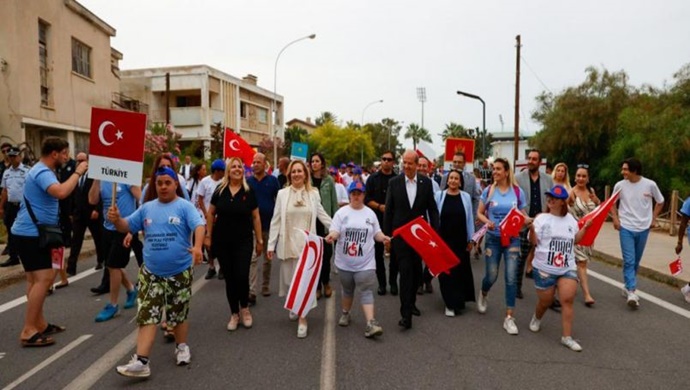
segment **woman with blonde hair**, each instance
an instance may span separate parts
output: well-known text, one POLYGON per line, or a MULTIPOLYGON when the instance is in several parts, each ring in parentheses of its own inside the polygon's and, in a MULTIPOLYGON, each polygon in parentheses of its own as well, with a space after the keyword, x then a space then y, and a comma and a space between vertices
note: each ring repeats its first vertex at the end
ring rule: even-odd
MULTIPOLYGON (((331 218, 323 208, 318 190, 312 187, 309 170, 306 164, 299 160, 294 160, 289 164, 287 172, 287 186, 278 192, 270 228, 267 257, 272 260, 275 254, 281 259, 279 293, 280 297, 287 295, 304 243, 304 236, 297 229, 316 233, 317 219, 328 229, 331 224, 331 218)), ((304 339, 307 335, 307 319, 299 317, 297 337, 304 339)), ((289 316, 291 320, 297 319, 297 314, 290 312, 289 316)))
POLYGON ((553 185, 561 185, 565 187, 570 193, 571 189, 570 181, 569 177, 568 168, 566 164, 561 162, 561 163, 556 164, 553 170, 551 175, 553 180, 553 185))
POLYGON ((503 326, 508 334, 517 335, 518 329, 513 316, 517 291, 518 260, 520 255, 520 237, 511 237, 508 246, 502 246, 499 224, 514 207, 524 213, 527 226, 531 223, 531 218, 527 217, 525 210, 530 205, 525 201, 525 196, 516 182, 509 163, 505 158, 497 158, 493 164, 493 184, 483 190, 480 200, 477 217, 483 223, 487 224, 488 229, 485 238, 485 273, 480 291, 477 297, 477 308, 480 313, 485 313, 487 309, 487 296, 489 291, 498 278, 498 270, 502 256, 505 263, 505 293, 506 315, 503 326))
POLYGON ((206 216, 207 228, 205 244, 208 248, 213 247, 212 253, 216 254, 222 271, 225 276, 226 294, 230 308, 231 316, 227 327, 227 331, 235 331, 241 321, 244 328, 252 328, 253 320, 248 308, 249 288, 249 273, 251 260, 254 247, 252 240, 256 236, 256 251, 260 254, 263 247, 260 216, 256 198, 245 180, 243 161, 239 158, 235 157, 227 160, 225 174, 211 197, 211 202, 206 216))

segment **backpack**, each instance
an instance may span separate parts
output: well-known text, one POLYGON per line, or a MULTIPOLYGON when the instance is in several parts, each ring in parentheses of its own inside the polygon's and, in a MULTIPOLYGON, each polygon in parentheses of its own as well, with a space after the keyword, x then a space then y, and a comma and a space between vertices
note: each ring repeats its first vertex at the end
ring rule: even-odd
MULTIPOLYGON (((493 196, 495 190, 496 184, 492 184, 489 190, 487 197, 485 212, 485 216, 486 214, 488 216, 489 205, 490 207, 491 202, 490 202, 493 196)), ((520 195, 521 191, 519 186, 514 184, 512 186, 516 196, 517 202, 517 207, 519 211, 522 207, 520 200, 520 195)))

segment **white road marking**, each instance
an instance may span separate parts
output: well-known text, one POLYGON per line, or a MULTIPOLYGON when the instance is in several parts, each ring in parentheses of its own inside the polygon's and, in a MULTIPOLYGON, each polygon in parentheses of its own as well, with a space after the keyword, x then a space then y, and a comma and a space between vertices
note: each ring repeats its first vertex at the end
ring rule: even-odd
POLYGON ((4 352, 0 352, 0 359, 4 358, 6 355, 6 353, 4 352))
MULTIPOLYGON (((135 328, 134 330, 89 367, 78 375, 75 379, 64 388, 66 390, 73 390, 88 389, 94 386, 98 380, 115 366, 131 351, 136 347, 136 339, 138 328, 135 328)), ((192 295, 199 291, 208 281, 204 279, 200 279, 192 285, 192 295)))
POLYGON ((336 338, 335 301, 335 293, 334 296, 326 300, 323 341, 322 346, 321 366, 320 389, 325 390, 332 390, 336 389, 336 338))
POLYGON ((91 333, 79 337, 73 341, 32 369, 2 389, 5 390, 10 390, 20 385, 27 379, 31 377, 35 374, 75 348, 82 343, 92 337, 91 333))
MULTIPOLYGON (((686 318, 690 319, 690 311, 677 306, 665 301, 650 294, 644 292, 638 289, 635 292, 639 297, 686 318)), ((608 277, 591 270, 587 270, 588 274, 597 279, 614 286, 620 289, 624 289, 624 284, 608 277)))

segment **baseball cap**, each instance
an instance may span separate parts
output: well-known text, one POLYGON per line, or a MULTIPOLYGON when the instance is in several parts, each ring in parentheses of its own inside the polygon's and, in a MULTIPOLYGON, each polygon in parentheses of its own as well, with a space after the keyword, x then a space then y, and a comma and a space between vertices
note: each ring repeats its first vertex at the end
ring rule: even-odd
POLYGON ((347 167, 345 163, 341 163, 340 165, 340 169, 345 169, 347 167))
POLYGON ((7 155, 10 156, 18 156, 20 153, 20 149, 16 147, 12 147, 8 150, 7 155))
POLYGON ((355 166, 353 170, 353 174, 360 175, 362 174, 362 169, 359 167, 355 166))
POLYGON ((329 173, 332 175, 334 175, 338 173, 336 168, 334 166, 330 166, 332 167, 329 167, 329 173))
POLYGON ((555 185, 555 186, 550 189, 550 190, 545 192, 545 194, 557 199, 567 199, 569 196, 568 192, 564 186, 560 185, 555 185))
POLYGON ((354 162, 350 161, 347 165, 347 167, 355 167, 355 166, 354 162))
POLYGON ((211 166, 211 170, 212 172, 218 170, 224 171, 226 167, 225 162, 221 159, 218 159, 214 160, 211 166))
POLYGON ((177 180, 177 175, 170 167, 164 166, 159 168, 158 168, 156 172, 156 177, 162 176, 163 175, 167 175, 171 177, 176 180, 177 180))
POLYGON ((353 191, 357 191, 364 192, 366 191, 366 187, 365 186, 361 181, 357 180, 355 181, 353 181, 348 187, 348 194, 352 192, 353 191))

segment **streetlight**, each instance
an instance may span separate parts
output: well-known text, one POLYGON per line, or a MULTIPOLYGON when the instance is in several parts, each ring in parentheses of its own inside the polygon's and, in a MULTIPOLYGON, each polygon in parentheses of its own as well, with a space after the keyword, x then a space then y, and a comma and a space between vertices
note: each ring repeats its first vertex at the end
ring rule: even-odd
POLYGON ((426 91, 425 87, 418 87, 417 90, 417 97, 421 104, 421 127, 423 130, 424 126, 424 104, 427 100, 426 91))
MULTIPOLYGON (((361 127, 361 131, 363 131, 364 127, 364 123, 365 113, 368 108, 373 105, 379 103, 383 103, 382 99, 374 101, 373 101, 366 105, 363 110, 362 112, 361 127)), ((360 166, 364 165, 363 164, 363 142, 361 145, 361 155, 360 166)))
POLYGON ((483 120, 483 124, 482 129, 483 127, 482 146, 482 157, 485 157, 486 153, 485 143, 486 137, 485 114, 485 103, 483 99, 477 95, 461 91, 457 91, 457 94, 460 95, 470 98, 478 100, 482 103, 483 120))
POLYGON ((277 163, 278 158, 277 155, 277 130, 275 127, 275 123, 277 119, 277 106, 276 102, 277 98, 277 68, 279 59, 283 52, 290 46, 300 41, 308 39, 314 39, 316 36, 316 34, 310 34, 312 35, 305 36, 288 43, 280 50, 276 58, 274 68, 274 84, 272 106, 272 111, 273 117, 271 122, 270 131, 272 132, 274 140, 274 162, 273 169, 277 169, 278 164, 277 163))

